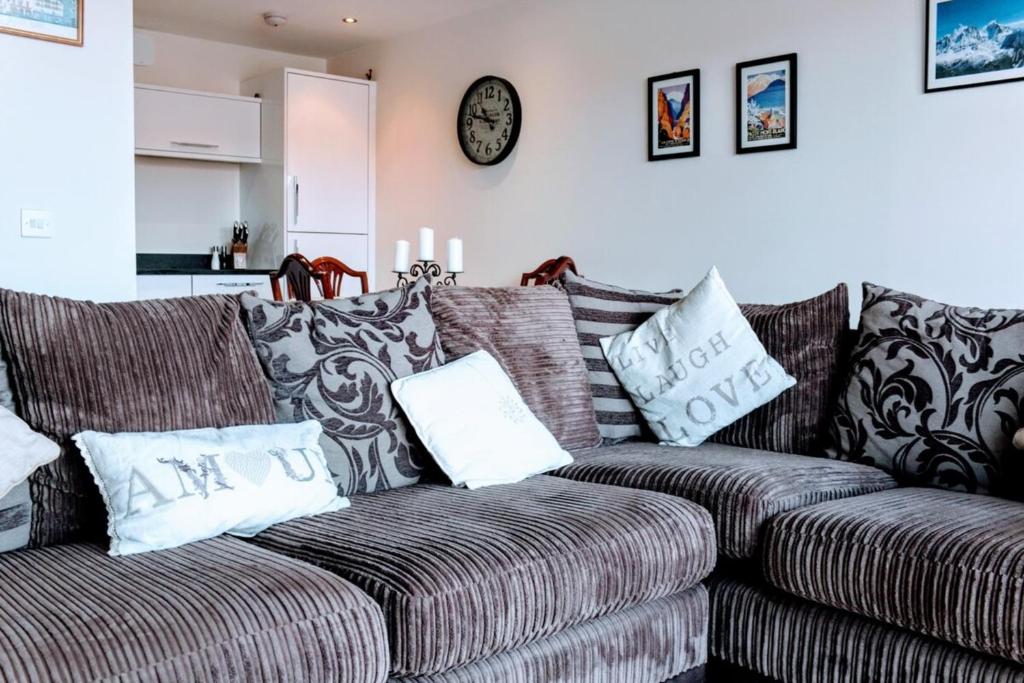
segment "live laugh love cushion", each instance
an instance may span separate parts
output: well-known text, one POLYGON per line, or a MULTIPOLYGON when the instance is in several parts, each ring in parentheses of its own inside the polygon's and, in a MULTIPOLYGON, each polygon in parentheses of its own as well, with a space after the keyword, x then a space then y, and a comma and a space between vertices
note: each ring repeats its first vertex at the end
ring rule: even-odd
POLYGON ((169 548, 227 533, 239 536, 252 536, 274 524, 300 517, 347 508, 348 500, 339 497, 318 442, 322 432, 320 424, 313 420, 300 423, 265 426, 250 426, 157 433, 131 433, 107 434, 86 431, 73 437, 98 485, 107 508, 111 555, 126 555, 169 548))
POLYGON ((713 268, 689 294, 676 303, 662 309, 633 331, 601 340, 602 348, 612 369, 661 443, 680 446, 698 446, 710 436, 794 386, 796 382, 767 352, 727 289, 717 270, 713 268))

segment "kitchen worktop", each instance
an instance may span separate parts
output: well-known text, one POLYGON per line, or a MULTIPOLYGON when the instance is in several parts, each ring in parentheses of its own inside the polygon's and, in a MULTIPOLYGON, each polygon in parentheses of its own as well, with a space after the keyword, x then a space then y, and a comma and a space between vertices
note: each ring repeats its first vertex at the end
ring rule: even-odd
POLYGON ((136 269, 138 275, 259 275, 266 276, 276 272, 269 269, 229 269, 213 270, 209 267, 210 263, 210 254, 137 254, 136 269))

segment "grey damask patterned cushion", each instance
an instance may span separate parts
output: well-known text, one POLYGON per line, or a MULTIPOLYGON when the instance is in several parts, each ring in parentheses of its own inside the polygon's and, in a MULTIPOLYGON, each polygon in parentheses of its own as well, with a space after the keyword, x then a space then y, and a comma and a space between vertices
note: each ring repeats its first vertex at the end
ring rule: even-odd
POLYGON ((874 465, 890 472, 904 483, 1020 498, 1022 467, 1011 443, 1024 407, 1024 311, 953 307, 866 283, 859 337, 851 357, 850 376, 840 393, 831 428, 833 443, 828 456, 874 465))
POLYGON ((423 278, 407 289, 398 289, 353 298, 312 303, 266 301, 247 294, 242 297, 245 321, 273 393, 278 421, 295 422, 313 418, 321 422, 325 431, 320 443, 342 496, 387 489, 418 483, 430 461, 391 395, 390 384, 392 380, 443 365, 444 358, 430 309, 431 287, 423 278))
MULTIPOLYGON (((32 506, 27 480, 0 498, 0 553, 25 547, 28 543, 30 534, 32 506)), ((10 385, 7 366, 3 359, 2 350, 0 348, 0 406, 14 411, 13 396, 10 385)))

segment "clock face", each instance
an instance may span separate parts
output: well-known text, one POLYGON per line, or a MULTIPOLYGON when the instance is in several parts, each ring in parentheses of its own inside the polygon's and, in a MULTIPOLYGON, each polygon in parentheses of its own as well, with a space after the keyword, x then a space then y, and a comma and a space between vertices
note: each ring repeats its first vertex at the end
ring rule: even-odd
POLYGON ((521 104, 515 88, 507 80, 493 76, 485 76, 474 83, 467 91, 460 106, 457 126, 459 142, 465 155, 473 162, 482 165, 493 165, 501 162, 511 153, 517 141, 521 126, 521 104))

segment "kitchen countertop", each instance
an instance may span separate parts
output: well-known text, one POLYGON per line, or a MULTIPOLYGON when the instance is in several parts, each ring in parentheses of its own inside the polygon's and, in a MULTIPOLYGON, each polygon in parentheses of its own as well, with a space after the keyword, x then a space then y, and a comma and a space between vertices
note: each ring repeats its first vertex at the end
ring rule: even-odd
POLYGON ((213 270, 209 268, 210 254, 137 254, 136 271, 138 275, 252 275, 267 276, 277 272, 269 269, 229 269, 213 270))

